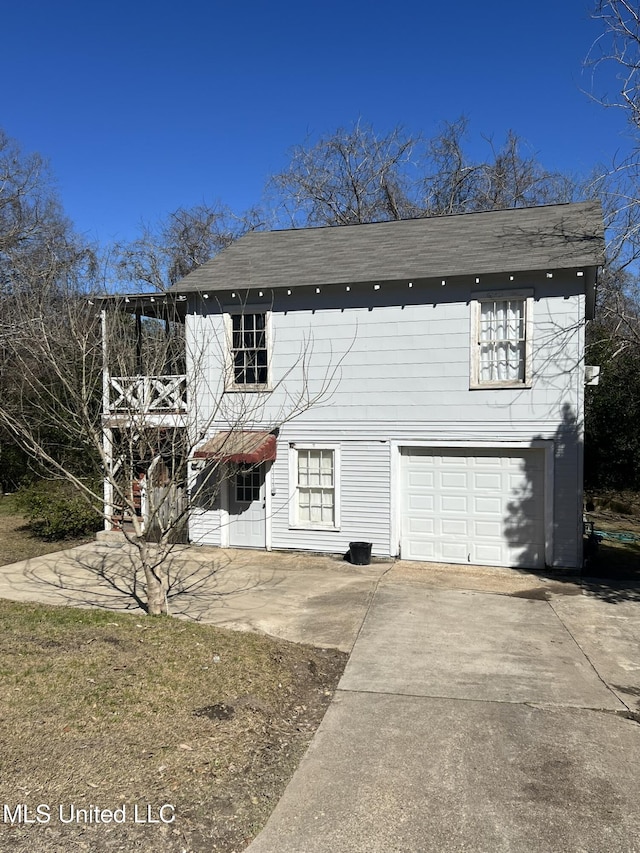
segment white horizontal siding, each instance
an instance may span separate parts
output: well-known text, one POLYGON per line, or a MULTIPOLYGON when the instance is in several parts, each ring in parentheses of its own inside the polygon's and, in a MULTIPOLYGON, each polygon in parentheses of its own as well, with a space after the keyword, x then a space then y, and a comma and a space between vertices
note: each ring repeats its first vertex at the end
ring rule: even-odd
MULTIPOLYGON (((451 442, 483 443, 518 442, 526 444, 536 439, 553 439, 557 445, 554 475, 554 564, 572 566, 579 561, 579 480, 581 476, 583 297, 576 282, 547 282, 544 273, 520 277, 517 286, 534 288, 533 325, 533 383, 531 389, 470 389, 470 303, 474 287, 458 285, 432 291, 427 301, 423 292, 387 286, 365 299, 347 293, 265 298, 264 310, 272 310, 272 371, 274 390, 268 393, 223 394, 225 342, 220 306, 210 305, 208 316, 190 316, 187 321, 188 355, 196 381, 190 387, 193 434, 212 435, 217 429, 275 427, 283 423, 273 475, 273 515, 270 521, 273 548, 297 548, 340 553, 354 539, 374 542, 374 553, 389 554, 393 508, 391 504, 390 441, 403 445, 451 442), (289 529, 289 480, 287 444, 289 440, 338 443, 341 447, 341 528, 338 532, 289 529), (315 402, 310 405, 295 402, 301 389, 315 402)), ((192 519, 192 536, 215 545, 219 540, 219 517, 215 512, 192 519)), ((482 280, 482 290, 492 289, 492 280, 482 280)))
POLYGON ((578 437, 568 434, 557 437, 554 456, 554 509, 554 565, 565 567, 577 567, 581 564, 582 548, 582 503, 581 462, 582 448, 578 437))
POLYGON ((546 439, 553 438, 558 430, 558 423, 554 421, 540 422, 535 420, 521 421, 476 421, 463 419, 453 422, 445 420, 395 422, 372 419, 368 421, 343 421, 330 424, 323 420, 312 420, 308 418, 299 418, 285 425, 280 432, 280 440, 299 441, 337 442, 345 440, 373 442, 393 441, 403 444, 422 443, 471 442, 475 441, 494 444, 517 441, 527 442, 536 438, 546 439))
POLYGON ((189 539, 191 544, 200 545, 220 546, 221 542, 221 523, 219 511, 201 511, 196 508, 191 510, 189 521, 189 539))
POLYGON ((365 541, 373 543, 373 555, 388 555, 391 511, 390 502, 390 452, 388 442, 348 440, 324 433, 314 435, 314 442, 339 444, 340 462, 340 530, 298 529, 290 527, 290 504, 294 499, 295 483, 289 483, 289 442, 303 443, 308 439, 297 433, 287 431, 287 435, 278 442, 278 457, 272 469, 274 495, 272 502, 272 546, 277 548, 339 553, 347 552, 350 541, 365 541))
POLYGON ((251 405, 259 403, 263 420, 275 422, 297 409, 292 400, 303 386, 311 400, 321 394, 322 400, 302 416, 331 421, 376 419, 401 423, 407 420, 499 420, 544 419, 558 417, 565 402, 578 411, 581 405, 581 390, 574 381, 581 363, 583 296, 535 296, 533 310, 533 388, 470 390, 470 292, 462 302, 443 301, 447 287, 436 304, 390 304, 342 308, 319 301, 317 306, 296 305, 284 311, 274 303, 272 315, 273 333, 271 367, 274 390, 267 395, 223 395, 224 339, 221 315, 214 312, 203 318, 191 317, 194 361, 198 378, 199 421, 205 424, 222 401, 231 421, 251 396, 251 405))
MULTIPOLYGON (((555 444, 553 479, 553 564, 557 566, 578 566, 580 557, 580 510, 576 495, 579 477, 580 437, 569 422, 564 430, 552 423, 542 424, 532 421, 521 423, 410 423, 400 427, 394 424, 349 422, 336 429, 321 421, 311 422, 296 421, 283 427, 278 440, 277 458, 272 467, 272 511, 266 523, 271 526, 272 548, 316 551, 339 554, 347 551, 350 540, 373 542, 373 555, 383 556, 396 553, 398 542, 392 539, 393 523, 401 499, 398 482, 392 482, 392 456, 401 447, 419 447, 466 446, 471 453, 473 447, 530 446, 533 441, 553 440, 555 444), (339 530, 299 529, 290 527, 290 503, 295 485, 289 482, 289 446, 291 442, 301 444, 312 442, 339 446, 341 464, 340 489, 341 521, 339 530)), ((190 526, 191 541, 201 544, 220 545, 220 513, 216 510, 197 510, 192 516, 190 526)))

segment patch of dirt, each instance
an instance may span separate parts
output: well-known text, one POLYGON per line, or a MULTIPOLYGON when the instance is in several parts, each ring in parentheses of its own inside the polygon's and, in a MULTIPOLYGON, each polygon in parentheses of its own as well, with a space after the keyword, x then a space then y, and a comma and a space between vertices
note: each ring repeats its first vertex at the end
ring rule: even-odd
POLYGON ((3 853, 58 853, 69 851, 159 853, 230 853, 244 849, 268 819, 322 719, 347 660, 347 654, 177 620, 0 601, 0 802, 7 807, 0 816, 3 853))

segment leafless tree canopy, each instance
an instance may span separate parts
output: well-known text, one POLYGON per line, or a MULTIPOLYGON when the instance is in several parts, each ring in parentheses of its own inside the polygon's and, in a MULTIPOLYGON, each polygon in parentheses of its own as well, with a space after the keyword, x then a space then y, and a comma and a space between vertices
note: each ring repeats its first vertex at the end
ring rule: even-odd
POLYGON ((606 65, 608 71, 614 70, 616 82, 616 90, 598 96, 600 101, 607 106, 619 107, 628 112, 629 122, 636 128, 640 127, 640 79, 638 75, 640 68, 640 11, 637 5, 629 0, 597 0, 594 17, 602 23, 602 33, 592 46, 588 56, 588 63, 594 71, 594 83, 597 88, 601 85, 598 70, 599 66, 606 65))
POLYGON ((63 285, 78 284, 82 272, 94 269, 95 258, 90 248, 73 234, 71 224, 64 215, 46 164, 38 154, 24 154, 17 143, 0 130, 0 294, 3 299, 4 314, 11 307, 4 299, 20 292, 30 291, 36 294, 63 285))
POLYGON ((414 215, 410 194, 411 157, 417 146, 417 140, 397 128, 385 136, 379 138, 371 127, 358 123, 350 132, 340 128, 335 134, 320 139, 317 143, 297 146, 292 149, 290 165, 286 171, 272 178, 272 186, 278 200, 293 224, 310 226, 325 225, 340 225, 405 218, 414 215))
POLYGON ((112 249, 111 276, 117 285, 127 290, 154 290, 163 291, 184 277, 248 231, 261 226, 260 214, 256 208, 238 216, 222 205, 209 205, 204 203, 190 208, 179 208, 154 227, 145 224, 141 226, 138 238, 133 241, 119 243, 112 249))
POLYGON ((634 267, 640 255, 640 7, 628 0, 597 0, 594 16, 602 24, 602 32, 591 47, 585 63, 590 70, 592 96, 604 107, 623 110, 628 121, 630 146, 621 154, 612 154, 612 163, 599 166, 592 190, 603 200, 609 236, 609 264, 617 268, 634 267))
MULTIPOLYGON (((22 406, 25 413, 31 413, 42 438, 60 459, 69 460, 70 447, 64 430, 47 430, 42 421, 42 402, 33 393, 25 395, 23 385, 25 380, 18 363, 33 376, 42 374, 43 368, 30 344, 42 327, 52 328, 69 321, 65 307, 87 288, 96 270, 94 250, 74 234, 70 223, 64 215, 46 164, 40 156, 23 152, 18 144, 0 130, 0 297, 2 304, 0 315, 0 379, 1 411, 6 414, 22 406)), ((4 419, 0 419, 0 463, 4 479, 15 480, 4 468, 5 451, 11 447, 15 437, 4 419)), ((61 336, 61 359, 66 359, 69 373, 73 373, 76 361, 69 351, 70 338, 61 336)), ((50 398, 59 392, 54 375, 49 375, 46 390, 50 398)))
POLYGON ((485 140, 488 156, 484 161, 476 161, 466 153, 467 121, 461 120, 444 124, 439 133, 429 140, 398 127, 380 137, 370 125, 359 122, 350 129, 339 129, 333 134, 293 148, 288 168, 271 179, 270 190, 285 224, 301 227, 323 225, 340 225, 532 205, 572 200, 577 193, 575 181, 563 175, 545 170, 534 155, 523 153, 527 146, 511 131, 499 147, 491 139, 485 140))

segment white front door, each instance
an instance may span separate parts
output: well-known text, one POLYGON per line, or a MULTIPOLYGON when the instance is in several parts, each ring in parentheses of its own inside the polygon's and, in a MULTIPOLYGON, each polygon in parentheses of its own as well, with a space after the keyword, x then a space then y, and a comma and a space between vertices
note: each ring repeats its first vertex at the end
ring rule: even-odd
POLYGON ((265 464, 253 465, 242 463, 234 466, 228 481, 229 531, 229 546, 234 547, 245 547, 266 548, 266 509, 265 464))

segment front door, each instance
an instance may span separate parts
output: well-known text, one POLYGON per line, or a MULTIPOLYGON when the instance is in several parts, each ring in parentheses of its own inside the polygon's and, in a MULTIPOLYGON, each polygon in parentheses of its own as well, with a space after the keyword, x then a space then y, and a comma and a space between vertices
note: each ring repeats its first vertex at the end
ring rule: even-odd
POLYGON ((229 546, 234 547, 243 547, 266 548, 266 519, 265 464, 254 465, 242 463, 234 466, 228 481, 229 497, 229 546))

